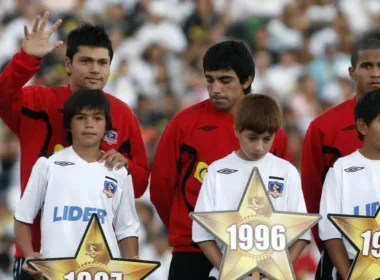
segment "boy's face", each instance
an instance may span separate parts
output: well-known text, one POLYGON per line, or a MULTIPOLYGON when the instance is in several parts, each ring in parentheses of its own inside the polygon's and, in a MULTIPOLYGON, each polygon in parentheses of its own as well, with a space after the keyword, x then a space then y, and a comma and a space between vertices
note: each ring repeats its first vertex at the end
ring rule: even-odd
POLYGON ((244 89, 248 88, 252 81, 252 77, 249 78, 245 83, 241 84, 239 79, 236 73, 232 70, 219 70, 215 71, 206 71, 205 75, 207 83, 207 89, 211 100, 217 109, 223 111, 227 111, 231 109, 240 99, 244 97, 244 89))
POLYGON ((99 146, 106 132, 106 121, 105 114, 97 109, 90 109, 84 108, 78 114, 74 115, 71 121, 71 131, 72 136, 73 144, 83 147, 88 147, 99 146))
POLYGON ((260 159, 264 157, 270 150, 274 139, 275 133, 266 132, 262 134, 258 134, 250 130, 244 130, 240 133, 235 127, 235 133, 239 140, 240 144, 240 148, 246 158, 246 160, 250 160, 255 161, 260 159))
POLYGON ((72 88, 72 91, 76 91, 82 88, 89 89, 103 89, 107 82, 108 78, 110 74, 110 58, 109 53, 107 48, 98 47, 94 47, 80 46, 77 53, 73 57, 72 61, 68 58, 66 58, 65 66, 66 70, 70 75, 70 84, 72 88))
POLYGON ((357 84, 358 90, 361 95, 363 95, 368 92, 380 88, 380 49, 368 49, 359 51, 357 63, 355 68, 351 67, 349 68, 349 72, 350 76, 357 84))
POLYGON ((374 149, 380 151, 380 115, 379 115, 368 125, 361 119, 358 120, 357 125, 359 131, 365 138, 366 136, 366 143, 374 149))

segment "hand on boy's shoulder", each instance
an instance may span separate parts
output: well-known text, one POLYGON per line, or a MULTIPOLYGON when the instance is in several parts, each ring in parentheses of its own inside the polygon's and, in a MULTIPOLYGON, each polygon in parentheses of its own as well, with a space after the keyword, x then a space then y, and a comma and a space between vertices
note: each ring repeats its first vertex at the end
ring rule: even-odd
POLYGON ((113 149, 110 150, 106 152, 102 151, 102 154, 98 160, 99 163, 105 162, 105 167, 109 169, 111 172, 115 167, 116 171, 124 167, 128 167, 128 162, 127 158, 120 153, 113 149))

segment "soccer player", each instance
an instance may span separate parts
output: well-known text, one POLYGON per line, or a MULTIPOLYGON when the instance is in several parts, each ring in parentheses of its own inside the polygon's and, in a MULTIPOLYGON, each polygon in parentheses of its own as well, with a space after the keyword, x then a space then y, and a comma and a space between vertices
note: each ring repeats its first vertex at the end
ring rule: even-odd
MULTIPOLYGON (((210 165, 204 179, 195 208, 195 212, 237 210, 253 168, 257 166, 274 207, 277 211, 306 212, 306 208, 302 192, 300 177, 295 167, 287 161, 269 153, 275 136, 282 124, 282 114, 279 105, 270 96, 259 94, 245 96, 235 111, 235 132, 240 144, 240 148, 225 157, 214 162, 210 165)), ((210 275, 218 280, 218 273, 222 260, 223 245, 216 242, 214 237, 194 220, 193 222, 192 232, 194 242, 198 244, 214 267, 210 275)), ((306 233, 289 248, 291 260, 295 261, 310 240, 310 233, 306 233)))
MULTIPOLYGON (((356 82, 356 93, 354 97, 330 109, 311 122, 304 139, 302 156, 301 175, 302 186, 308 213, 319 213, 319 209, 323 183, 328 170, 338 158, 350 154, 362 146, 362 141, 357 137, 356 126, 354 118, 354 108, 357 101, 368 92, 374 89, 380 88, 380 33, 369 33, 356 43, 351 56, 351 66, 349 70, 350 77, 356 82)), ((333 268, 329 255, 322 252, 318 268, 316 274, 316 279, 330 279, 331 272, 333 268), (327 272, 327 276, 322 275, 321 268, 323 262, 323 273, 327 272)), ((323 250, 323 245, 320 241, 318 234, 318 228, 317 226, 312 229, 314 238, 320 250, 323 250)))
MULTIPOLYGON (((84 90, 77 92, 69 97, 64 106, 63 113, 64 126, 68 135, 68 142, 73 144, 47 157, 40 157, 34 166, 25 191, 15 213, 15 234, 16 240, 26 258, 41 257, 32 247, 31 236, 31 226, 38 212, 42 207, 41 226, 41 256, 49 258, 66 257, 74 257, 92 214, 96 213, 99 219, 113 257, 137 258, 138 252, 138 230, 140 225, 135 208, 133 187, 130 173, 126 167, 109 170, 104 163, 99 163, 98 159, 101 154, 100 146, 106 132, 112 129, 112 123, 110 103, 101 90, 84 90)), ((24 264, 23 268, 32 276, 41 276, 41 272, 36 272, 24 264)))
POLYGON ((367 216, 373 216, 375 213, 380 203, 380 136, 380 90, 375 90, 368 93, 357 102, 355 109, 355 118, 357 130, 360 139, 364 141, 363 147, 348 155, 337 160, 327 173, 323 188, 320 208, 320 212, 323 218, 320 222, 319 229, 320 237, 326 247, 335 269, 330 276, 334 279, 347 279, 351 264, 358 253, 328 219, 326 214, 343 214, 367 216))
MULTIPOLYGON (((65 67, 70 78, 69 85, 49 88, 40 85, 23 87, 37 72, 44 56, 60 46, 62 42, 49 44, 48 40, 61 23, 61 19, 57 21, 50 30, 45 30, 49 15, 47 11, 40 23, 40 16, 36 17, 32 31, 25 27, 25 39, 22 44, 22 49, 13 57, 0 76, 0 117, 13 132, 18 136, 21 147, 21 195, 24 190, 34 164, 40 156, 44 156, 69 145, 66 140, 65 131, 62 126, 63 119, 62 110, 64 103, 71 94, 82 88, 95 89, 102 89, 107 82, 110 72, 110 65, 113 55, 113 51, 110 39, 102 28, 86 24, 74 30, 68 35, 65 67)), ((101 149, 106 152, 98 159, 101 161, 106 160, 106 165, 111 168, 119 163, 120 168, 126 164, 132 175, 135 197, 141 197, 148 186, 149 170, 147 158, 139 127, 138 120, 129 107, 125 103, 104 92, 111 104, 112 112, 113 129, 107 132, 101 145, 101 149)), ((40 247, 40 220, 38 215, 32 227, 32 236, 34 251, 39 251, 40 247)), ((14 274, 16 279, 24 260, 21 250, 16 243, 14 274)))
MULTIPOLYGON (((239 148, 239 142, 234 132, 233 118, 232 114, 238 101, 251 92, 251 85, 254 79, 255 71, 255 65, 250 53, 243 43, 234 41, 225 41, 215 45, 208 50, 203 59, 203 66, 210 98, 181 111, 169 122, 160 140, 152 168, 150 187, 150 197, 159 215, 169 232, 169 243, 174 249, 169 274, 169 279, 207 279, 209 273, 213 266, 204 255, 201 250, 192 240, 192 221, 188 214, 193 211, 203 179, 209 164, 229 154, 239 148)), ((275 138, 270 151, 281 158, 287 158, 287 145, 286 136, 283 129, 280 129, 275 138)))

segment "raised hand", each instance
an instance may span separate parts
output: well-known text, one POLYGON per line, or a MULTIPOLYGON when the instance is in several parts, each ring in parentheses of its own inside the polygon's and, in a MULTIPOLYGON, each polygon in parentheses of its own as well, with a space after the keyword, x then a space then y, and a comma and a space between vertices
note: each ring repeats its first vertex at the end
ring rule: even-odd
POLYGON ((50 29, 46 31, 44 30, 47 24, 50 12, 45 12, 42 20, 40 25, 40 17, 41 16, 37 15, 34 21, 33 27, 31 32, 29 32, 28 28, 25 24, 24 29, 25 38, 22 44, 22 47, 25 52, 35 57, 41 58, 56 48, 62 45, 63 43, 62 41, 58 41, 52 44, 48 42, 51 36, 57 29, 61 25, 62 21, 61 19, 57 20, 54 24, 50 29))

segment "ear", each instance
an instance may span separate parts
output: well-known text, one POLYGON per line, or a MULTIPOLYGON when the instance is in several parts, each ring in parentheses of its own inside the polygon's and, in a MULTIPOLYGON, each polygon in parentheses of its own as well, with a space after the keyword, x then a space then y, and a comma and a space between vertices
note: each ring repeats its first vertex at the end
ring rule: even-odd
POLYGON ((253 76, 249 76, 248 78, 242 85, 245 91, 251 84, 252 84, 254 79, 253 76))
POLYGON ((234 130, 236 138, 237 137, 239 137, 240 133, 237 128, 238 127, 234 126, 234 130))
POLYGON ((349 75, 352 80, 354 80, 354 76, 355 68, 351 66, 348 68, 349 75))
POLYGON ((360 133, 361 134, 364 136, 366 136, 368 133, 368 126, 363 119, 358 119, 357 122, 357 129, 360 133))
POLYGON ((66 72, 70 77, 72 70, 72 64, 71 60, 67 57, 65 59, 65 68, 66 72))

